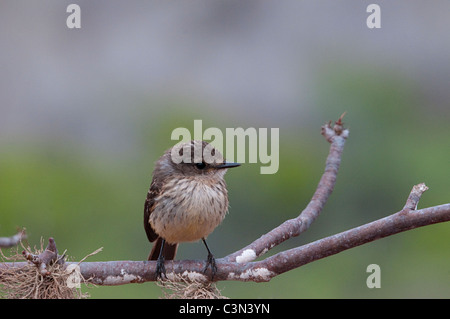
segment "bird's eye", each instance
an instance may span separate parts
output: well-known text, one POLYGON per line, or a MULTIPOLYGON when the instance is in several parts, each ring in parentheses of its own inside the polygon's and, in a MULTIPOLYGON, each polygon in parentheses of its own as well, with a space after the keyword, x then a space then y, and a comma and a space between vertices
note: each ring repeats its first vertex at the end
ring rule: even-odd
POLYGON ((206 166, 206 164, 202 162, 203 163, 196 163, 195 166, 199 169, 201 170, 205 168, 206 166))

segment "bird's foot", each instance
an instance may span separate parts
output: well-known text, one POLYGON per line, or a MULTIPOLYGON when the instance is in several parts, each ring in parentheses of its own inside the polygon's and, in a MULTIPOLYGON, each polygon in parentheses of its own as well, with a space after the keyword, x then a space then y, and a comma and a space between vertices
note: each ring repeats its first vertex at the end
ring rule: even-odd
POLYGON ((165 261, 163 256, 159 256, 157 260, 156 271, 156 279, 158 279, 162 280, 167 279, 165 266, 164 263, 165 261))
POLYGON ((208 251, 207 261, 206 259, 206 264, 203 270, 203 273, 207 273, 206 272, 209 266, 211 267, 211 281, 213 281, 214 277, 217 272, 217 268, 214 256, 209 252, 208 251))

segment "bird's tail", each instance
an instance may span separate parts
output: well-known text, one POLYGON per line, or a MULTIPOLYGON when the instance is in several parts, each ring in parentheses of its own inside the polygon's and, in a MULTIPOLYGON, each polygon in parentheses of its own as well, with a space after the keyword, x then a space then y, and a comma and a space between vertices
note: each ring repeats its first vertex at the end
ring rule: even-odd
MULTIPOLYGON (((173 260, 175 257, 177 251, 178 245, 179 244, 170 244, 166 242, 164 245, 163 251, 163 255, 165 260, 173 260)), ((153 247, 149 255, 148 260, 157 260, 159 256, 163 239, 159 236, 155 242, 154 241, 153 247)))

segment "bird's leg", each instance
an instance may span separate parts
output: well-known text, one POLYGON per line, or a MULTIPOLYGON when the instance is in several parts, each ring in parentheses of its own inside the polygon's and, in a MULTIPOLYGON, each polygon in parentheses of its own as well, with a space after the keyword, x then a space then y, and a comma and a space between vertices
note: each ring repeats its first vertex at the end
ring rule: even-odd
POLYGON ((206 264, 204 270, 203 268, 203 272, 206 273, 208 266, 211 266, 211 280, 213 280, 215 275, 217 271, 217 269, 214 256, 213 255, 209 249, 204 238, 202 238, 202 240, 208 252, 208 254, 206 264))
POLYGON ((163 251, 164 251, 165 240, 163 238, 162 240, 161 247, 159 255, 157 260, 156 271, 156 278, 159 279, 163 280, 164 279, 163 276, 167 279, 165 266, 164 264, 165 260, 163 251))

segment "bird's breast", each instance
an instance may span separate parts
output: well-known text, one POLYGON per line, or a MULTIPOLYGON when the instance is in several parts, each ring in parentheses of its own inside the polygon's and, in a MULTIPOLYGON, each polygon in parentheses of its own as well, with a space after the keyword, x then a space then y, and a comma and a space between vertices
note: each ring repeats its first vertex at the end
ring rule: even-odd
POLYGON ((153 211, 150 215, 149 221, 156 233, 170 243, 174 243, 194 241, 207 237, 221 222, 225 216, 228 208, 228 199, 225 181, 220 181, 216 183, 206 183, 201 180, 186 178, 184 179, 170 181, 164 185, 159 196, 155 197, 155 207, 153 211))

